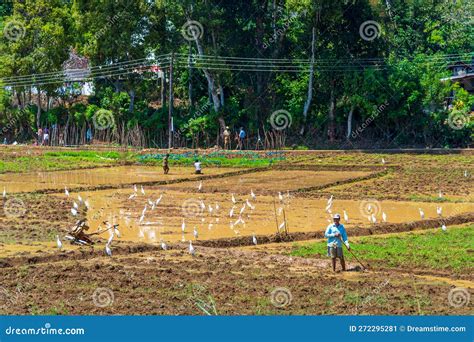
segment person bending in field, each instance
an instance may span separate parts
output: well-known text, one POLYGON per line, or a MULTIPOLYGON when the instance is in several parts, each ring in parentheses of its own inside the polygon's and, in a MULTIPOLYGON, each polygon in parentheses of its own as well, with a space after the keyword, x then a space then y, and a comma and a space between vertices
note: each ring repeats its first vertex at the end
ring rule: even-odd
POLYGON ((200 163, 198 159, 196 159, 194 164, 195 170, 195 174, 202 174, 201 165, 201 161, 200 163))
POLYGON ((165 175, 168 174, 169 170, 169 163, 168 165, 169 154, 167 153, 163 159, 163 170, 165 175))
POLYGON ((344 225, 340 224, 340 215, 336 213, 333 217, 334 223, 329 225, 326 229, 325 233, 325 237, 328 238, 327 246, 328 252, 328 256, 330 256, 332 260, 332 266, 334 273, 336 270, 336 258, 340 259, 342 270, 344 271, 346 270, 344 257, 343 254, 342 243, 343 241, 349 250, 350 248, 347 235, 344 225))

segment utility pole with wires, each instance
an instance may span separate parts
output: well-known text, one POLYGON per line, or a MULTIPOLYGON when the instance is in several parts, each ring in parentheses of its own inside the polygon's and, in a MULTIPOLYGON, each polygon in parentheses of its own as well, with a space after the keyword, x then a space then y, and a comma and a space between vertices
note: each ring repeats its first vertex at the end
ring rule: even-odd
POLYGON ((174 53, 172 53, 171 56, 169 71, 169 101, 168 122, 168 131, 169 135, 168 140, 168 149, 172 149, 172 138, 174 129, 173 126, 173 120, 172 116, 173 112, 173 106, 174 102, 173 95, 173 69, 174 53))

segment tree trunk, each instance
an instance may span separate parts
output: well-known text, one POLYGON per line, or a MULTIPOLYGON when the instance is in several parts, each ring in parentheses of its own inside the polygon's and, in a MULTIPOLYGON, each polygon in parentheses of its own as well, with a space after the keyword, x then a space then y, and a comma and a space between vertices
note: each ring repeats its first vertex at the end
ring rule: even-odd
MULTIPOLYGON (((220 100, 216 90, 215 81, 214 77, 211 74, 206 68, 202 69, 208 82, 208 88, 211 94, 213 104, 215 112, 218 113, 220 109, 220 100)), ((199 38, 196 38, 195 40, 199 56, 203 56, 204 54, 202 46, 199 40, 199 38)))
POLYGON ((351 135, 352 129, 352 122, 354 109, 354 105, 351 105, 351 107, 348 115, 347 126, 347 133, 346 137, 348 141, 351 135))
POLYGON ((134 89, 132 89, 129 91, 130 101, 129 108, 129 112, 132 113, 134 112, 134 107, 135 93, 134 89))
POLYGON ((300 130, 300 135, 304 135, 308 112, 312 101, 313 93, 313 84, 314 70, 315 48, 315 42, 316 30, 314 26, 313 25, 312 32, 312 40, 311 49, 312 53, 311 57, 310 72, 308 84, 308 90, 307 99, 304 105, 303 114, 303 123, 300 130))
POLYGON ((329 114, 328 116, 329 118, 328 135, 330 143, 335 141, 335 80, 331 80, 331 89, 330 98, 329 114))

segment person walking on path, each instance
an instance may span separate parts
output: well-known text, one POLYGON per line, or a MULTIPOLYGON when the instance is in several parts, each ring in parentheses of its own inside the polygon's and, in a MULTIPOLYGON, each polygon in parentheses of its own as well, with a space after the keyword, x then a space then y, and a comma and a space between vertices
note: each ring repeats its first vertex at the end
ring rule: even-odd
POLYGON ((230 138, 231 134, 227 125, 223 133, 224 141, 224 149, 226 149, 226 150, 230 149, 230 138))
POLYGON ((246 134, 245 130, 241 126, 238 137, 238 142, 239 148, 241 151, 244 147, 244 144, 246 136, 246 134))
POLYGON ((327 244, 328 256, 330 256, 332 260, 332 266, 334 273, 336 270, 336 258, 340 259, 342 270, 345 271, 346 269, 345 262, 343 254, 342 241, 347 247, 349 251, 350 248, 346 231, 344 225, 340 223, 340 215, 336 213, 333 217, 334 223, 329 225, 326 229, 325 233, 325 237, 328 238, 327 244))

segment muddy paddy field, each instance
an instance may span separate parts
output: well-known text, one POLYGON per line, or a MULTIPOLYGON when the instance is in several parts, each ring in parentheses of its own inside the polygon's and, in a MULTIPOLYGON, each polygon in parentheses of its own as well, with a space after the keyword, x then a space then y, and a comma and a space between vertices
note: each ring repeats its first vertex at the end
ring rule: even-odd
POLYGON ((264 152, 228 153, 201 151, 177 151, 172 155, 170 174, 164 176, 161 166, 161 151, 84 151, 18 147, 1 149, 0 188, 3 192, 0 215, 0 314, 238 314, 416 314, 472 314, 474 283, 474 156, 470 151, 454 154, 388 154, 308 151, 268 153, 264 152), (346 250, 349 271, 333 273, 325 251, 324 231, 334 213, 340 213, 353 251, 366 269, 346 250), (90 233, 106 230, 106 222, 119 225, 110 245, 111 257, 104 250, 111 231, 92 235, 93 246, 73 245, 64 237, 79 218, 86 218, 90 233), (203 162, 203 175, 195 175, 192 168, 195 152, 203 162), (194 256, 188 251, 191 240, 194 256), (58 248, 57 235, 63 246, 58 248))

